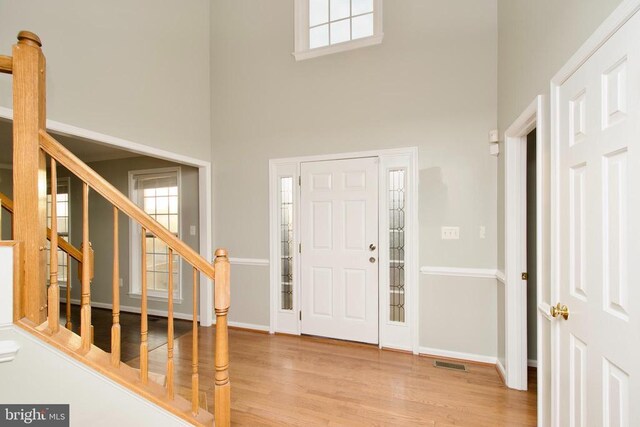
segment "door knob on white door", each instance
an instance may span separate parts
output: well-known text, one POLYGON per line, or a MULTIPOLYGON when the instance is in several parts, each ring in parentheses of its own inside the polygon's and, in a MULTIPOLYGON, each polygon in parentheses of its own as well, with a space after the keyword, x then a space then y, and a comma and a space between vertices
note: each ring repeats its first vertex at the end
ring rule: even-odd
POLYGON ((566 320, 568 320, 569 316, 569 310, 567 306, 560 303, 559 303, 555 306, 551 306, 550 308, 550 312, 551 316, 555 318, 559 316, 561 316, 566 320))

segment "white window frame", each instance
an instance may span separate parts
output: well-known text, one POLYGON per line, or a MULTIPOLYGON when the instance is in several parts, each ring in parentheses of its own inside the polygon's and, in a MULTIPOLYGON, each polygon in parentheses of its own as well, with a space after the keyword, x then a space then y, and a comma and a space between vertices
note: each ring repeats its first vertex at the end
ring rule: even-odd
MULTIPOLYGON (((65 241, 71 243, 71 183, 70 177, 63 177, 61 178, 57 178, 57 185, 59 189, 61 183, 65 183, 67 191, 67 198, 68 196, 67 206, 68 230, 65 241)), ((61 280, 60 277, 61 272, 60 264, 58 264, 58 287, 66 289, 67 285, 71 286, 71 277, 67 274, 69 270, 65 269, 64 273, 67 277, 66 280, 61 280)), ((50 219, 50 212, 47 207, 47 219, 48 227, 51 228, 50 219)), ((49 202, 48 199, 51 195, 50 183, 48 184, 47 206, 49 202)), ((50 256, 48 253, 47 258, 47 265, 50 269, 50 256)), ((50 282, 50 273, 47 273, 47 278, 46 278, 48 285, 50 282)), ((71 262, 68 257, 66 262, 71 262)), ((60 194, 58 190, 57 194, 60 194)), ((59 252, 63 250, 59 249, 59 252)))
MULTIPOLYGON (((367 157, 377 157, 379 161, 379 214, 378 230, 386 230, 388 226, 388 175, 391 170, 402 169, 406 170, 405 181, 406 212, 405 225, 405 322, 395 322, 390 320, 389 299, 389 240, 387 232, 379 233, 379 347, 403 350, 419 354, 419 316, 418 312, 419 294, 419 275, 418 254, 419 250, 418 195, 418 147, 403 148, 278 159, 269 160, 270 236, 270 333, 301 334, 301 326, 299 311, 301 306, 299 289, 300 275, 300 253, 295 249, 293 253, 293 310, 284 310, 280 308, 281 299, 280 242, 280 178, 290 176, 294 177, 294 184, 299 182, 301 162, 349 159, 367 157)), ((294 249, 300 242, 300 210, 299 195, 300 189, 299 184, 294 186, 294 249)))
MULTIPOLYGON (((129 247, 130 251, 129 274, 129 296, 133 298, 140 298, 142 289, 141 276, 141 227, 137 222, 130 218, 129 221, 129 247)), ((153 174, 154 175, 175 173, 177 178, 178 194, 178 238, 182 238, 182 200, 181 167, 168 167, 166 168, 160 168, 140 170, 133 170, 128 172, 129 197, 136 205, 140 206, 138 195, 134 185, 136 176, 153 174)), ((177 303, 182 303, 182 259, 180 259, 177 275, 177 283, 174 283, 174 290, 173 301, 177 303)), ((168 301, 168 293, 149 289, 147 289, 147 296, 149 300, 168 301)))
POLYGON ((381 44, 384 36, 382 24, 383 16, 383 4, 382 0, 373 0, 373 35, 368 37, 347 41, 340 43, 312 49, 309 48, 309 0, 295 0, 294 12, 295 18, 295 50, 293 54, 297 62, 303 60, 373 45, 381 44))

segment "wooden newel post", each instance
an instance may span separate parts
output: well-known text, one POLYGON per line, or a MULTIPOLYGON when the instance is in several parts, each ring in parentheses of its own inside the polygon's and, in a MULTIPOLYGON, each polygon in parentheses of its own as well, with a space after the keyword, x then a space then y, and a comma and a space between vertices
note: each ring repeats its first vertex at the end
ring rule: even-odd
POLYGON ((46 264, 46 255, 45 250, 47 233, 46 218, 46 169, 45 156, 39 146, 39 130, 46 128, 45 75, 46 62, 41 49, 41 42, 37 35, 27 31, 21 31, 18 35, 18 43, 13 46, 13 131, 14 239, 23 242, 23 261, 25 266, 24 277, 24 306, 20 311, 30 320, 38 324, 43 323, 47 315, 46 264))
POLYGON ((215 425, 219 427, 230 425, 230 385, 228 368, 229 366, 229 357, 228 334, 227 319, 230 302, 230 266, 226 249, 218 249, 215 254, 216 256, 214 263, 215 272, 214 289, 216 325, 215 368, 215 394, 214 409, 215 425))

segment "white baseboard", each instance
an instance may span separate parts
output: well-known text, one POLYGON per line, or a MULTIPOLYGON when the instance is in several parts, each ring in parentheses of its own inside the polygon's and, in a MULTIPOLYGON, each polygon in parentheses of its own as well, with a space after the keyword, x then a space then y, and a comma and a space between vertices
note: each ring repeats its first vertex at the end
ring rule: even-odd
MULTIPOLYGON (((125 306, 120 305, 120 311, 122 312, 140 314, 141 312, 141 307, 125 306)), ((147 312, 149 315, 163 317, 168 317, 168 313, 166 310, 148 309, 147 312)), ((107 309, 111 310, 113 304, 97 302, 94 301, 90 303, 92 307, 99 308, 107 309)), ((193 320, 193 315, 189 314, 174 312, 174 318, 182 320, 193 320)), ((71 304, 76 305, 80 305, 80 299, 71 299, 71 304)), ((67 302, 65 298, 60 298, 61 303, 67 302)))
POLYGON ((498 370, 501 375, 503 380, 505 381, 505 386, 506 384, 506 370, 498 358, 496 361, 496 366, 498 370))
MULTIPOLYGON (((269 326, 247 323, 232 321, 228 321, 228 326, 233 327, 245 329, 258 331, 265 332, 269 332, 269 326)), ((216 320, 215 317, 212 324, 214 325, 216 324, 216 320)))
POLYGON ((451 351, 447 350, 424 347, 421 346, 419 350, 420 355, 436 356, 440 357, 463 360, 491 364, 496 364, 498 359, 494 356, 483 355, 451 351))

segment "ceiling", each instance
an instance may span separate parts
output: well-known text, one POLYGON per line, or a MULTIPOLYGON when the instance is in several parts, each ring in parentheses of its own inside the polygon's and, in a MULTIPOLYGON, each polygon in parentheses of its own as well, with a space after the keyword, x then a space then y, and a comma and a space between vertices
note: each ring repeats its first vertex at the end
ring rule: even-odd
MULTIPOLYGON (((86 163, 103 160, 113 160, 141 156, 139 154, 101 144, 87 139, 56 134, 52 132, 52 135, 64 146, 86 163)), ((12 122, 5 120, 0 120, 0 164, 12 164, 12 122)))

